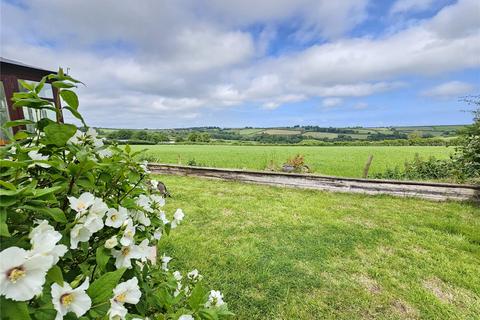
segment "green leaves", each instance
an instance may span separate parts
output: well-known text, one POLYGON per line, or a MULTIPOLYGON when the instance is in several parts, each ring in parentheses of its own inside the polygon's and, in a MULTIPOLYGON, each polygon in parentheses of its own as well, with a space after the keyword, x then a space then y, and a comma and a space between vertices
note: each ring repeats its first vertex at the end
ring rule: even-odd
POLYGON ((55 145, 59 147, 65 146, 67 142, 75 133, 77 129, 76 126, 69 124, 62 124, 52 123, 44 128, 45 136, 42 141, 46 144, 51 144, 55 145))
POLYGON ((58 88, 69 88, 76 87, 75 85, 62 81, 53 81, 52 84, 53 87, 58 88))
POLYGON ((8 229, 8 225, 6 223, 7 215, 8 215, 6 210, 2 209, 4 210, 0 210, 0 236, 5 237, 10 237, 10 233, 8 229))
POLYGON ((59 208, 53 208, 37 206, 36 206, 25 205, 20 207, 20 208, 33 211, 33 212, 41 214, 54 219, 56 222, 65 223, 67 222, 67 220, 64 212, 59 208))
POLYGON ((78 109, 79 103, 78 97, 75 92, 66 89, 61 91, 60 90, 60 95, 63 100, 72 108, 76 110, 78 109))
POLYGON ((46 277, 51 281, 56 283, 61 286, 63 286, 64 279, 63 281, 63 275, 61 269, 56 265, 54 265, 47 273, 46 277))
POLYGON ((23 119, 21 120, 17 120, 6 122, 3 126, 6 128, 14 127, 23 125, 34 124, 34 122, 30 120, 27 120, 23 119))
POLYGON ((87 290, 87 294, 89 295, 92 300, 92 305, 103 303, 108 301, 113 295, 113 288, 117 285, 126 269, 124 267, 113 272, 109 272, 103 275, 91 284, 87 290))
MULTIPOLYGON (((92 307, 81 319, 106 319, 114 289, 122 280, 137 277, 143 298, 135 305, 126 305, 129 313, 126 318, 153 316, 159 319, 176 319, 182 314, 192 314, 210 319, 222 318, 218 308, 209 311, 204 307, 207 291, 200 285, 193 288, 192 296, 187 297, 184 290, 175 295, 175 290, 179 289, 176 278, 170 273, 147 262, 140 266, 133 262, 131 268, 112 271, 114 259, 110 250, 104 247, 105 240, 113 235, 118 237, 124 230, 107 227, 97 229, 94 235, 75 228, 82 222, 87 227, 87 221, 96 214, 92 207, 83 215, 79 215, 69 207, 69 196, 79 197, 86 192, 90 192, 112 209, 122 205, 129 209, 139 209, 135 199, 141 194, 149 195, 151 191, 143 180, 146 174, 136 161, 138 153, 127 146, 123 149, 116 146, 101 146, 100 140, 91 129, 75 142, 67 142, 77 133, 77 126, 56 122, 45 118, 36 121, 22 120, 7 122, 5 129, 26 125, 35 132, 18 130, 14 140, 13 134, 6 134, 11 144, 1 150, 0 165, 0 250, 14 246, 28 250, 33 247, 31 241, 40 241, 35 246, 42 246, 43 240, 30 236, 36 220, 47 220, 50 227, 60 233, 57 243, 68 244, 75 235, 72 230, 79 231, 82 240, 77 249, 67 251, 59 260, 58 264, 48 270, 42 292, 27 302, 17 302, 1 298, 2 319, 24 319, 51 320, 57 315, 52 303, 51 284, 63 285, 67 282, 75 288, 88 277, 92 280, 87 292, 92 300, 92 307), (98 151, 108 148, 112 156, 105 157, 98 151)), ((51 102, 38 96, 47 80, 56 88, 65 110, 69 111, 84 123, 82 116, 78 111, 79 103, 78 97, 72 89, 78 81, 59 70, 59 74, 44 77, 39 84, 23 83, 29 91, 15 94, 15 106, 58 111, 51 102)), ((163 227, 163 222, 152 216, 151 225, 137 231, 135 235, 135 244, 150 238, 150 234, 158 227, 163 227)), ((185 277, 181 287, 192 289, 192 283, 185 277)), ((172 225, 164 226, 164 233, 168 233, 172 225)), ((64 318, 73 319, 74 315, 70 313, 64 318)), ((39 232, 48 232, 41 227, 39 232)))
POLYGON ((28 311, 28 307, 26 302, 22 302, 14 301, 0 297, 1 313, 1 318, 8 320, 30 320, 31 318, 28 311))
POLYGON ((197 283, 197 284, 192 291, 191 295, 188 300, 188 304, 193 310, 197 310, 201 307, 202 307, 208 292, 203 286, 201 282, 199 283, 197 283))
POLYGON ((111 254, 110 250, 102 246, 100 247, 98 247, 96 251, 96 259, 97 267, 98 267, 100 271, 104 271, 107 264, 111 256, 111 254))

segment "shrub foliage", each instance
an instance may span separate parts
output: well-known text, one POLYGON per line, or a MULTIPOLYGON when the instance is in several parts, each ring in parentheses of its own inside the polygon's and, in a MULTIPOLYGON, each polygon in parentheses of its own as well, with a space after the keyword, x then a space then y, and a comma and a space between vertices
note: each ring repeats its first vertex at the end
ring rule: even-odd
POLYGON ((115 145, 104 145, 93 130, 87 127, 78 109, 79 105, 78 97, 72 89, 81 83, 60 71, 46 77, 37 85, 22 83, 28 91, 14 95, 14 106, 31 108, 37 111, 48 109, 60 113, 51 102, 40 98, 38 94, 47 80, 58 90, 65 109, 85 125, 80 131, 73 125, 43 118, 35 122, 24 120, 9 122, 4 128, 33 125, 34 131, 19 130, 14 136, 7 129, 11 142, 2 150, 0 190, 0 235, 1 239, 0 266, 1 278, 0 292, 2 319, 132 319, 136 318, 165 319, 222 319, 231 315, 219 291, 205 289, 197 270, 184 273, 170 269, 170 258, 162 250, 159 241, 179 225, 185 215, 180 208, 172 216, 163 210, 165 200, 157 189, 158 182, 150 178, 147 165, 134 160, 138 153, 115 145))

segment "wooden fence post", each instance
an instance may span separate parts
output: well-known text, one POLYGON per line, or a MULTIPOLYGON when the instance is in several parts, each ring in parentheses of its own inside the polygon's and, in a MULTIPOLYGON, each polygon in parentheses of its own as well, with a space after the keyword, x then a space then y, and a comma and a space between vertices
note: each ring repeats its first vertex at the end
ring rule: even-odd
POLYGON ((363 173, 363 178, 367 178, 371 163, 373 159, 373 155, 370 155, 365 165, 363 173))

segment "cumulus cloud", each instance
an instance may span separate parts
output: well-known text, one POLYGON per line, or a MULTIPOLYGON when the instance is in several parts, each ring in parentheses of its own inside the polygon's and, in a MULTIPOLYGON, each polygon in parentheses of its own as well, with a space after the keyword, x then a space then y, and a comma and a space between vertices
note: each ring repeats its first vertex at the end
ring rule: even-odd
MULTIPOLYGON (((72 75, 78 77, 88 85, 79 89, 81 105, 89 122, 99 126, 111 126, 118 122, 130 127, 172 127, 174 123, 189 124, 183 119, 192 119, 215 110, 241 107, 248 104, 272 110, 281 106, 320 97, 325 106, 353 97, 363 97, 409 85, 403 79, 409 76, 431 76, 480 66, 480 35, 478 19, 478 1, 462 0, 441 10, 432 18, 419 21, 395 32, 366 37, 349 37, 349 32, 367 18, 368 0, 329 1, 325 0, 264 0, 144 1, 133 4, 127 1, 45 1, 33 0, 18 3, 2 2, 1 37, 1 54, 5 57, 46 68, 69 67, 72 75), (268 46, 277 38, 283 24, 293 26, 287 40, 298 45, 292 50, 274 55, 268 55, 268 46), (259 25, 260 32, 250 31, 259 25)), ((417 10, 405 0, 394 4, 403 10, 417 10)))
POLYGON ((473 85, 465 82, 457 81, 451 81, 449 82, 443 83, 428 89, 421 93, 425 96, 439 98, 447 98, 458 97, 472 92, 474 88, 473 85))
POLYGON ((397 0, 392 6, 389 13, 393 14, 409 12, 414 11, 412 12, 417 12, 426 10, 430 8, 437 0, 397 0))
POLYGON ((335 107, 341 105, 343 101, 341 98, 337 98, 333 97, 334 98, 329 98, 323 99, 322 104, 324 107, 329 108, 335 107))

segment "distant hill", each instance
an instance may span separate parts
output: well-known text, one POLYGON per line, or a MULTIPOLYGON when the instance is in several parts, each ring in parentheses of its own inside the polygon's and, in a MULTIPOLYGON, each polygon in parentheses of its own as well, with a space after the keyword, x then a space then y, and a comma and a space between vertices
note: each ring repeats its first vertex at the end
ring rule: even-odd
POLYGON ((377 141, 398 139, 427 138, 431 138, 452 139, 458 135, 458 131, 465 127, 465 125, 445 125, 423 126, 402 126, 380 127, 348 127, 344 128, 312 126, 297 126, 290 127, 256 128, 255 127, 235 128, 205 127, 180 128, 168 129, 132 129, 132 130, 105 128, 98 128, 100 133, 104 136, 114 139, 131 139, 146 140, 142 137, 163 135, 163 141, 167 140, 176 141, 196 141, 190 139, 197 134, 202 134, 202 139, 219 140, 224 140, 228 141, 233 140, 258 142, 265 143, 298 143, 304 140, 339 141, 377 141), (131 133, 131 137, 116 137, 118 132, 125 134, 126 130, 131 133))

